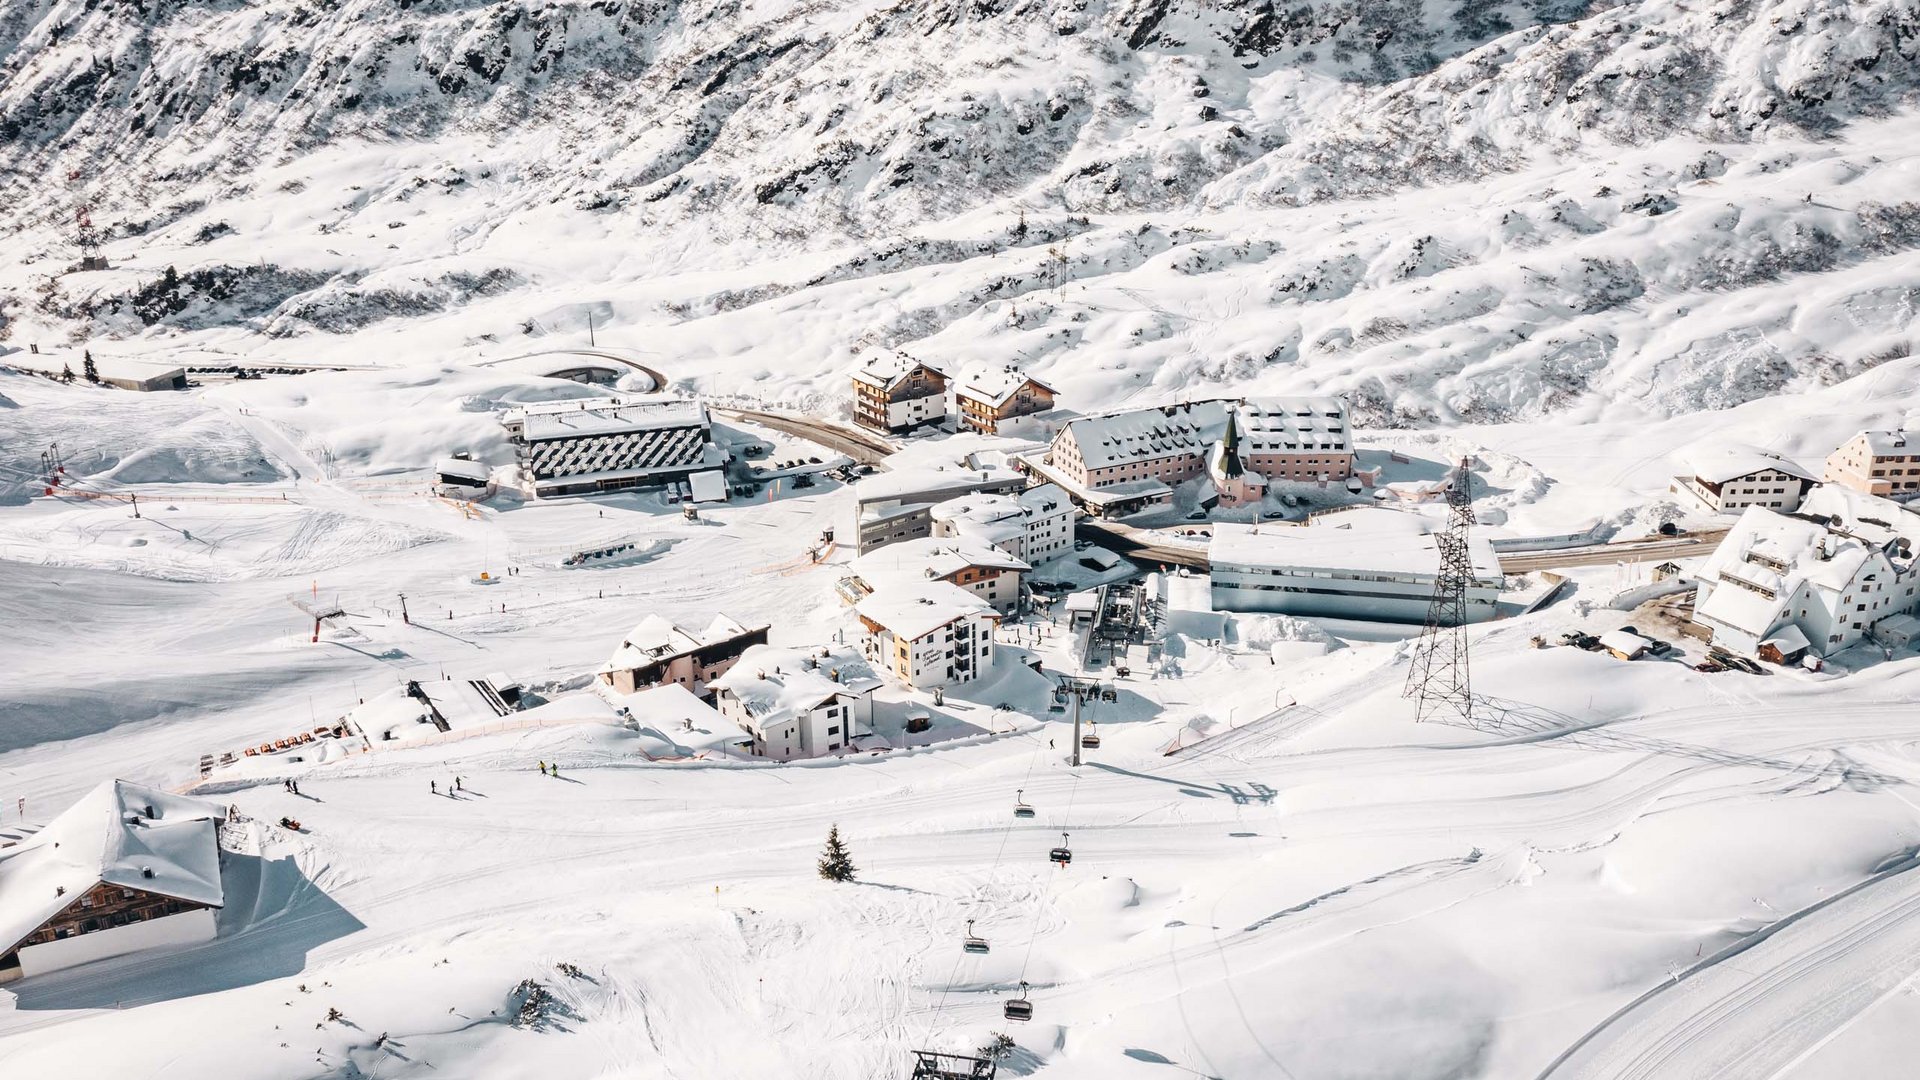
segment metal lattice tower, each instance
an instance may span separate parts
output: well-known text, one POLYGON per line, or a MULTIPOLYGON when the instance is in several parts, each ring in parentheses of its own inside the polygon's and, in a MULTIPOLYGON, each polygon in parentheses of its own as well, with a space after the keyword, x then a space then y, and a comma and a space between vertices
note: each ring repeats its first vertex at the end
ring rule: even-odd
POLYGON ((1470 527, 1476 523, 1472 509, 1470 459, 1462 459, 1448 485, 1449 524, 1446 532, 1435 537, 1439 553, 1439 569, 1422 633, 1414 652, 1402 696, 1416 701, 1416 721, 1457 719, 1471 726, 1474 721, 1470 673, 1466 594, 1475 579, 1468 543, 1470 527))

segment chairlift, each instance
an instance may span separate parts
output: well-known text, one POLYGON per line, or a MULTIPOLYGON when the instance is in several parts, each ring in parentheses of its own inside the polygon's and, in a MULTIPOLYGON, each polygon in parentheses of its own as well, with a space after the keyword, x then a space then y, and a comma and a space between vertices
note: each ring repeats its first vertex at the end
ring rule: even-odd
POLYGON ((1050 849, 1049 860, 1064 866, 1072 862, 1072 853, 1068 844, 1068 834, 1063 832, 1062 845, 1050 849))
POLYGON ((973 930, 974 920, 969 919, 967 923, 967 933, 963 940, 963 952, 977 954, 986 954, 991 950, 987 940, 974 934, 973 930))
POLYGON ((1101 740, 1096 731, 1091 730, 1081 736, 1080 744, 1083 749, 1098 749, 1101 744, 1101 740))
POLYGON ((1034 808, 1022 800, 1023 789, 1016 791, 1016 802, 1013 813, 1016 818, 1033 818, 1035 814, 1034 808))
POLYGON ((1026 995, 1028 990, 1028 983, 1023 980, 1020 984, 1021 996, 1005 1002, 1003 1008, 1004 1017, 1009 1020, 1022 1021, 1030 1021, 1033 1014, 1033 1007, 1026 995))

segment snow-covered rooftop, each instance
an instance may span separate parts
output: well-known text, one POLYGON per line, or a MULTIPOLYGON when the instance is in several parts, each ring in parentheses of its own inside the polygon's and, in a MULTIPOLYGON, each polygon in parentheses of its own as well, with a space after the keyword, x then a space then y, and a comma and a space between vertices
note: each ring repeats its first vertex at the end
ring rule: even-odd
POLYGON ((964 469, 957 466, 921 465, 895 469, 860 480, 853 489, 860 505, 892 500, 911 502, 939 502, 954 496, 986 487, 1024 484, 1026 478, 1014 468, 990 466, 978 469, 964 469))
POLYGON ((522 425, 523 437, 531 442, 587 435, 605 435, 668 428, 703 427, 710 423, 705 405, 696 399, 595 397, 524 405, 507 411, 502 418, 505 423, 522 425))
MULTIPOLYGON (((0 353, 0 364, 57 377, 70 368, 77 380, 83 378, 85 359, 84 353, 60 352, 34 352, 23 349, 0 353)), ((95 355, 93 356, 96 373, 103 379, 149 380, 160 376, 184 374, 184 368, 178 365, 127 357, 95 355)))
POLYGON ((1907 456, 1920 454, 1920 431, 1903 430, 1869 430, 1859 433, 1866 438, 1870 453, 1876 457, 1907 456))
POLYGON ((1738 442, 1717 442, 1690 448, 1681 455, 1684 465, 1694 477, 1705 483, 1718 484, 1759 472, 1775 471, 1809 481, 1816 479, 1810 472, 1789 460, 1758 447, 1738 442))
POLYGON ((102 882, 215 907, 224 903, 218 848, 218 827, 225 814, 219 805, 116 779, 99 785, 32 837, 15 847, 0 849, 0 952, 4 952, 102 882))
POLYGON ((1075 419, 1062 428, 1059 438, 1072 438, 1087 468, 1096 469, 1138 461, 1149 461, 1184 455, 1198 455, 1223 432, 1229 403, 1216 400, 1131 410, 1075 419))
POLYGON ((859 556, 849 566, 849 571, 877 591, 894 583, 911 584, 950 576, 968 568, 978 568, 1023 572, 1031 569, 1030 564, 976 536, 958 535, 950 537, 928 537, 894 543, 859 556))
POLYGON ((1029 519, 1038 515, 1050 514, 1069 504, 1068 495, 1057 484, 1046 483, 1015 495, 975 492, 936 504, 930 511, 934 520, 953 526, 961 535, 972 536, 994 543, 1021 536, 1029 519))
MULTIPOLYGON (((1336 570, 1425 575, 1438 574, 1439 554, 1432 521, 1421 515, 1381 508, 1362 508, 1312 519, 1306 526, 1273 523, 1254 526, 1223 522, 1214 524, 1209 550, 1210 561, 1217 566, 1336 570)), ((1497 556, 1489 540, 1477 532, 1470 535, 1469 554, 1477 578, 1498 581, 1502 577, 1497 556)))
POLYGON ((979 614, 994 615, 994 609, 973 593, 947 582, 928 581, 915 584, 891 584, 878 590, 856 605, 859 615, 891 631, 899 638, 917 639, 957 620, 979 614))
POLYGON ((1352 449, 1346 409, 1339 399, 1328 396, 1249 399, 1235 410, 1236 426, 1243 441, 1241 449, 1242 454, 1283 453, 1314 451, 1344 452, 1352 449))
POLYGON ((890 353, 876 353, 870 356, 854 374, 854 379, 890 392, 919 366, 937 375, 945 374, 937 369, 903 353, 890 353))
POLYGON ((853 649, 845 646, 798 649, 760 645, 748 649, 731 669, 713 684, 716 689, 741 702, 750 716, 762 724, 776 723, 788 716, 806 713, 838 695, 868 695, 883 683, 866 659, 853 649))
POLYGON ((749 738, 747 733, 680 683, 667 683, 630 694, 617 696, 612 699, 642 733, 651 732, 664 743, 662 749, 696 751, 741 742, 749 738))
POLYGON ((640 621, 625 637, 601 671, 632 670, 693 652, 703 647, 731 640, 767 627, 751 627, 720 613, 701 631, 688 630, 659 615, 650 615, 640 621))
POLYGON ((1013 366, 977 369, 963 376, 954 386, 955 395, 983 402, 997 408, 1013 398, 1020 389, 1030 383, 1051 394, 1052 388, 1013 366))

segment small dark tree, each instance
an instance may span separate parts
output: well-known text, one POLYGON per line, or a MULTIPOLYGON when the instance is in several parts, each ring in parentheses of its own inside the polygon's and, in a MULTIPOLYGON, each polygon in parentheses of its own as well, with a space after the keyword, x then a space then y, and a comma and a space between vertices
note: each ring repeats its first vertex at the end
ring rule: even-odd
POLYGON ((823 879, 841 882, 854 882, 857 869, 851 860, 849 851, 840 838, 836 824, 831 827, 824 851, 817 864, 819 873, 823 879))
POLYGON ((1014 1041, 1006 1033, 996 1033, 990 1041, 977 1049, 976 1056, 989 1061, 1000 1062, 1011 1056, 1015 1046, 1014 1041))
POLYGON ((100 379, 95 362, 89 350, 83 352, 83 370, 85 378, 91 383, 99 383, 100 379))
POLYGON ((70 364, 63 364, 63 371, 59 379, 65 383, 72 383, 75 379, 75 375, 71 368, 70 364))

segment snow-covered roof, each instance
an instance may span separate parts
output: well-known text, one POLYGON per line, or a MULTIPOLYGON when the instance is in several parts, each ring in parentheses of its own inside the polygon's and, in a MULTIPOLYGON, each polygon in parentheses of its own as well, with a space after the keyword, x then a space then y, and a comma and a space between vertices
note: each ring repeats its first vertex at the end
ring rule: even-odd
POLYGON ((1773 629, 1788 601, 1790 594, 1770 597, 1734 584, 1723 583, 1712 590, 1706 600, 1700 603, 1695 616, 1701 620, 1733 627, 1756 637, 1768 634, 1773 629))
POLYGON ((1025 483, 1025 476, 1012 468, 990 466, 978 469, 966 469, 936 465, 924 465, 915 467, 904 467, 868 477, 858 482, 854 488, 857 501, 863 507, 872 503, 892 500, 933 503, 984 488, 1003 486, 1017 488, 1025 483))
POLYGON ((1866 439, 1869 451, 1875 457, 1907 456, 1920 454, 1920 431, 1910 430, 1868 430, 1860 433, 1856 438, 1862 437, 1866 439))
POLYGON ((713 684, 716 690, 740 702, 754 721, 764 726, 809 712, 839 695, 858 696, 870 694, 883 683, 866 659, 848 646, 798 649, 759 645, 748 649, 731 669, 713 684))
POLYGON ((744 741, 749 735, 680 683, 666 683, 613 699, 619 708, 623 708, 634 725, 643 732, 650 731, 674 748, 684 750, 700 750, 744 741))
POLYGON ((520 423, 525 440, 537 441, 588 435, 605 435, 666 428, 705 427, 710 423, 705 404, 695 399, 669 398, 593 397, 523 405, 507 411, 502 418, 505 423, 520 423))
MULTIPOLYGON (((1221 522, 1214 525, 1209 546, 1210 561, 1216 566, 1253 567, 1280 569, 1313 569, 1434 576, 1439 572, 1439 556, 1433 521, 1421 515, 1388 509, 1367 507, 1314 519, 1306 526, 1272 523, 1255 526, 1221 522)), ((1502 577, 1497 555, 1488 539, 1476 531, 1469 538, 1469 557, 1478 580, 1499 581, 1502 577)))
POLYGON ((923 368, 935 375, 944 377, 944 373, 930 365, 905 354, 897 353, 876 353, 870 356, 854 374, 855 379, 889 392, 893 390, 917 368, 923 368))
POLYGON ((879 589, 858 604, 856 610, 860 616, 889 630, 899 638, 917 639, 958 620, 980 614, 993 615, 995 609, 971 592, 946 582, 929 581, 916 584, 898 584, 879 589))
POLYGON ((1771 645, 1784 654, 1790 654, 1810 647, 1810 642, 1798 626, 1792 623, 1787 623, 1761 643, 1771 645))
POLYGON ((975 492, 936 504, 931 511, 932 519, 950 526, 961 535, 977 537, 989 543, 997 543, 1023 536, 1028 519, 1071 509, 1071 504, 1064 490, 1055 484, 1047 483, 1013 495, 975 492))
POLYGON ((1742 443, 1718 442, 1691 448, 1682 455, 1686 467, 1694 477, 1705 483, 1719 484, 1760 472, 1779 472, 1808 481, 1815 479, 1807 470, 1792 462, 1761 448, 1742 443))
POLYGON ((710 470, 691 474, 688 479, 692 499, 696 502, 724 502, 728 499, 725 473, 719 470, 710 470))
POLYGON ((599 671, 632 670, 667 661, 709 645, 718 644, 768 628, 764 626, 751 628, 721 613, 701 631, 690 631, 658 615, 648 615, 627 634, 608 662, 599 671))
POLYGON ((217 907, 225 902, 219 862, 218 829, 225 812, 219 805, 116 779, 99 785, 23 844, 0 850, 0 952, 5 952, 99 884, 105 883, 217 907))
POLYGON ((439 475, 465 478, 483 484, 489 479, 491 468, 485 463, 460 458, 447 457, 436 460, 435 471, 439 475))
POLYGON ((1055 439, 1072 439, 1087 469, 1096 469, 1139 461, 1150 461, 1185 455, 1199 455, 1224 432, 1228 402, 1208 401, 1131 410, 1071 420, 1055 439))
POLYGON ((1236 428, 1242 440, 1241 454, 1293 453, 1314 451, 1343 452, 1352 449, 1346 409, 1339 399, 1328 396, 1248 399, 1235 410, 1236 428))
POLYGON ((977 369, 966 374, 955 384, 954 393, 958 396, 986 403, 997 409, 1011 400, 1020 389, 1029 384, 1047 393, 1053 393, 1052 388, 1011 365, 996 369, 977 369))
MULTIPOLYGON (((183 376, 186 370, 179 365, 127 357, 117 357, 94 354, 95 371, 103 379, 147 381, 160 377, 183 376)), ((69 367, 78 381, 84 376, 84 353, 48 352, 36 353, 23 349, 0 353, 0 364, 58 377, 69 367)))
POLYGON ((1025 572, 1031 569, 1031 565, 979 537, 964 534, 948 537, 929 537, 897 542, 859 556, 849 564, 849 571, 876 591, 893 584, 909 585, 948 577, 970 568, 1025 572))

